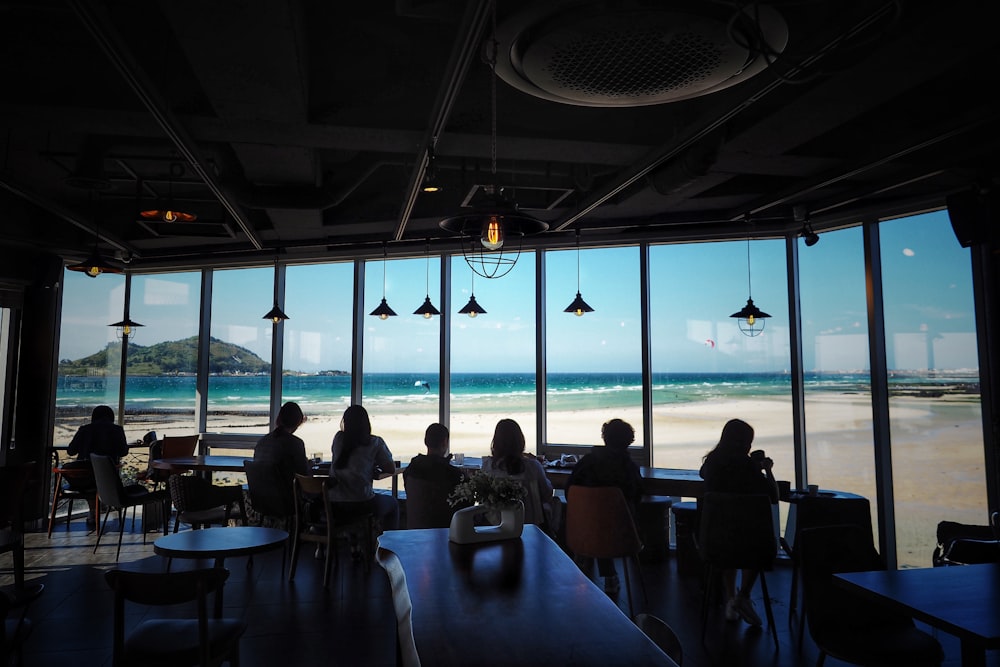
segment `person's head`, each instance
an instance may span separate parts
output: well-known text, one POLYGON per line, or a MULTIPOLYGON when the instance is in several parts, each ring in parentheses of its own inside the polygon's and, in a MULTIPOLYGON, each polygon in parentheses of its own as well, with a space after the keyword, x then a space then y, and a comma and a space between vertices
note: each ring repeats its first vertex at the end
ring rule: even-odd
POLYGON ((428 455, 447 456, 449 447, 449 431, 443 424, 437 423, 432 423, 427 428, 425 432, 424 441, 428 455))
POLYGON ((108 422, 113 423, 115 420, 115 415, 113 410, 110 406, 104 405, 98 405, 92 411, 91 422, 108 422))
POLYGON ((713 451, 725 455, 726 457, 745 456, 749 454, 754 437, 754 429, 747 423, 739 419, 732 419, 725 424, 719 441, 713 451))
POLYGON ((525 438, 519 424, 512 419, 504 418, 499 421, 496 426, 491 446, 491 454, 496 459, 503 459, 521 456, 525 450, 525 438))
POLYGON ((344 412, 341 422, 341 428, 345 436, 349 441, 367 439, 371 434, 371 425, 369 416, 365 408, 360 405, 351 405, 344 412))
POLYGON ((293 434, 302 423, 305 419, 304 415, 299 405, 294 402, 287 402, 280 407, 276 420, 276 427, 293 434))
POLYGON ((605 446, 614 449, 623 451, 627 449, 630 444, 634 442, 635 436, 634 428, 628 423, 620 419, 616 418, 608 421, 602 427, 601 433, 605 446))

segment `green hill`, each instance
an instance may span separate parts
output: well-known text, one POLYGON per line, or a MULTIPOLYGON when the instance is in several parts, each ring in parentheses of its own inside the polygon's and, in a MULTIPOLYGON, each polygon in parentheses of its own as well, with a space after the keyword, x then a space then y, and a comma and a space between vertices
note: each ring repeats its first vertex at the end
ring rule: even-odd
MULTIPOLYGON (((198 337, 194 336, 183 340, 163 342, 148 346, 130 344, 128 348, 128 369, 130 375, 168 375, 196 373, 198 337)), ((246 348, 213 338, 210 342, 209 372, 213 374, 270 374, 270 365, 246 348)), ((83 358, 75 360, 60 360, 59 374, 68 376, 101 375, 109 372, 118 373, 121 355, 121 342, 109 343, 105 349, 83 358)))

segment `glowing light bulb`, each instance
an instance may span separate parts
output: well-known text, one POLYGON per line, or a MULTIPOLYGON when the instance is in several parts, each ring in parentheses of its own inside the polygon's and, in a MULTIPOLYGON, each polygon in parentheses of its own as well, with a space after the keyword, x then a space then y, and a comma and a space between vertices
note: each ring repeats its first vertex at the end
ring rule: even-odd
POLYGON ((473 310, 469 312, 469 316, 470 318, 474 318, 477 316, 477 312, 474 310, 473 310))
POLYGON ((501 219, 496 216, 491 216, 483 225, 481 237, 481 243, 483 247, 489 250, 498 250, 504 245, 504 231, 501 219))
POLYGON ((378 315, 378 316, 380 320, 387 320, 389 316, 387 313, 382 313, 378 315))
POLYGON ((96 277, 102 273, 101 267, 97 266, 91 266, 86 270, 86 274, 90 277, 96 277))
POLYGON ((131 326, 127 325, 125 325, 122 330, 122 331, 123 336, 127 336, 132 334, 132 330, 131 326))
POLYGON ((577 308, 574 312, 575 315, 579 317, 583 315, 584 313, 583 309, 577 308))
POLYGON ((175 222, 177 219, 177 213, 169 209, 164 212, 163 217, 164 222, 175 222))
POLYGON ((752 327, 755 323, 755 318, 751 313, 746 319, 748 325, 752 327))
POLYGON ((430 319, 432 318, 432 314, 429 312, 424 312, 423 315, 424 319, 430 319))

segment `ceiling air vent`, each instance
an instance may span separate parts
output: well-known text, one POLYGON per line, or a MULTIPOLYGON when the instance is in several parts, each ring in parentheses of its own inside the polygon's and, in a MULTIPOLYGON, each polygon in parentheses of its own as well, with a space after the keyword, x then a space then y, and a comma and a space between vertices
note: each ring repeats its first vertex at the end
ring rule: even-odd
POLYGON ((626 3, 591 3, 569 2, 555 7, 542 3, 507 19, 497 28, 498 52, 497 73, 506 83, 536 97, 572 105, 600 107, 636 107, 671 102, 713 93, 745 80, 760 72, 767 64, 762 52, 781 53, 788 40, 787 25, 773 8, 757 5, 742 12, 713 2, 673 3, 668 7, 631 7, 626 3))

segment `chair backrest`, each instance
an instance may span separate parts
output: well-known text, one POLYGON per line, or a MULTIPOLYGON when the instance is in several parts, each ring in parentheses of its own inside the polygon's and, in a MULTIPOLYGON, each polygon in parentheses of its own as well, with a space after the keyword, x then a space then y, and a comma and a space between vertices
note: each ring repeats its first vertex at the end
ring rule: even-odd
MULTIPOLYGON (((131 572, 123 570, 110 570, 105 575, 106 581, 114 592, 114 641, 113 648, 116 665, 123 653, 125 638, 125 602, 156 606, 183 604, 192 601, 196 601, 198 621, 198 640, 201 656, 198 664, 209 665, 213 646, 209 636, 209 617, 207 599, 209 593, 216 591, 216 602, 212 616, 221 618, 222 607, 218 596, 230 572, 221 566, 188 571, 160 572, 131 572)), ((164 632, 169 632, 169 628, 164 627, 164 632)), ((157 650, 154 645, 149 650, 157 650)))
POLYGON ((98 496, 102 502, 113 508, 121 508, 126 506, 124 488, 116 465, 110 457, 91 453, 90 458, 96 483, 98 496))
POLYGON ((575 485, 567 490, 565 529, 567 548, 576 555, 597 558, 618 558, 637 555, 642 550, 642 544, 631 513, 624 495, 617 486, 587 487, 575 485))
POLYGON ((199 434, 185 436, 165 436, 160 440, 161 446, 161 457, 165 458, 186 457, 194 455, 200 438, 199 434))
POLYGON ((675 662, 678 666, 682 666, 683 654, 682 645, 675 631, 662 619, 654 615, 646 613, 641 613, 635 616, 634 621, 639 628, 649 638, 675 662))
POLYGON ((793 550, 802 530, 820 526, 853 524, 860 526, 863 532, 873 535, 873 527, 869 499, 862 497, 846 497, 807 496, 797 500, 795 507, 795 534, 793 538, 793 550))
MULTIPOLYGON (((294 506, 294 529, 298 534, 307 531, 314 523, 307 514, 307 505, 310 500, 328 498, 329 476, 307 476, 296 473, 292 482, 294 506)), ((332 513, 329 508, 324 513, 324 521, 317 524, 326 526, 325 534, 329 535, 332 531, 332 513)))
POLYGON ((167 483, 172 503, 178 512, 186 512, 206 510, 227 505, 228 501, 221 499, 217 488, 209 480, 195 475, 174 474, 169 477, 167 483))
POLYGON ((941 560, 942 565, 962 565, 1000 562, 1000 541, 993 539, 985 540, 966 538, 958 538, 951 541, 941 560))
POLYGON ((406 524, 408 529, 421 528, 446 528, 450 526, 451 519, 455 509, 448 502, 449 491, 433 480, 411 476, 404 478, 404 485, 406 493, 406 524))
POLYGON ((856 595, 834 584, 832 575, 839 573, 884 570, 884 565, 873 543, 872 534, 855 524, 821 526, 805 529, 800 534, 798 548, 806 613, 811 634, 818 642, 834 628, 854 627, 861 628, 880 624, 888 612, 874 605, 863 604, 856 595))
POLYGON ((777 553, 777 548, 771 502, 767 495, 708 492, 698 500, 698 551, 703 562, 724 569, 771 569, 777 553))
POLYGON ((254 511, 262 515, 278 519, 285 520, 293 516, 295 512, 295 503, 294 490, 291 484, 282 479, 278 468, 272 464, 248 459, 243 461, 247 481, 250 503, 254 511))

